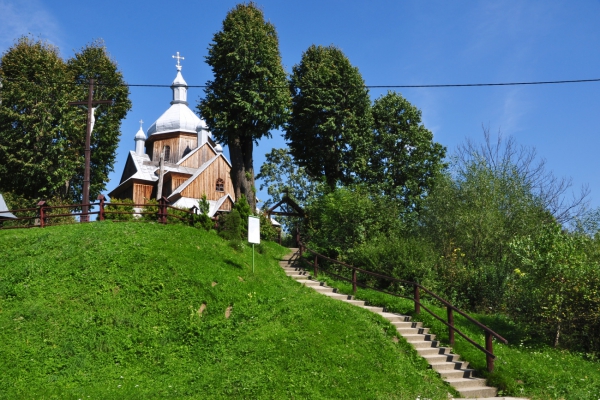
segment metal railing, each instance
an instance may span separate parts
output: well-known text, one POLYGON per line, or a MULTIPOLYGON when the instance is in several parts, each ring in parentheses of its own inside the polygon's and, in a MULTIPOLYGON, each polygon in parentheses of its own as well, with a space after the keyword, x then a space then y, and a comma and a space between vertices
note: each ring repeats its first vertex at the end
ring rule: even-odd
POLYGON ((486 355, 487 370, 491 373, 494 369, 494 361, 496 357, 493 351, 493 338, 507 345, 507 340, 491 329, 473 318, 449 302, 418 283, 395 278, 356 267, 320 254, 313 250, 307 247, 298 239, 298 243, 300 254, 300 259, 302 260, 313 268, 314 277, 317 278, 319 271, 319 259, 325 260, 347 269, 350 269, 352 273, 352 279, 328 271, 329 274, 339 279, 352 283, 353 294, 356 294, 357 286, 378 291, 384 293, 397 297, 408 299, 414 301, 414 309, 416 314, 420 314, 422 308, 438 320, 448 327, 449 341, 450 345, 455 345, 455 332, 461 336, 471 344, 486 355), (378 288, 369 286, 357 280, 357 273, 361 273, 375 278, 411 286, 413 287, 413 293, 412 298, 378 288), (485 332, 485 348, 457 328, 454 323, 454 314, 455 312, 462 316, 485 332), (426 293, 441 303, 446 307, 446 318, 441 317, 421 302, 421 292, 426 293), (313 263, 302 255, 307 252, 314 256, 313 263))

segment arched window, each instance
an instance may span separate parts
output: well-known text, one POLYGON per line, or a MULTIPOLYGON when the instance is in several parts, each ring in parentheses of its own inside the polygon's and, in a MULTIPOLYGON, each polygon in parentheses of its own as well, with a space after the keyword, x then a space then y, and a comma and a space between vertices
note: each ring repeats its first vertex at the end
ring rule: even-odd
POLYGON ((216 182, 216 191, 223 192, 224 190, 224 180, 220 178, 218 178, 216 182))
POLYGON ((170 158, 170 146, 165 146, 164 150, 165 154, 165 159, 164 157, 165 162, 168 162, 170 158))

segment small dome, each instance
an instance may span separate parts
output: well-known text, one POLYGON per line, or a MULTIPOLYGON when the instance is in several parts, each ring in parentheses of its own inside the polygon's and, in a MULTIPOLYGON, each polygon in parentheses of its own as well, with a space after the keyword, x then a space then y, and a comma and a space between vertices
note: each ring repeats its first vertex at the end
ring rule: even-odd
POLYGON ((141 126, 140 128, 136 134, 134 140, 146 140, 146 136, 141 126))

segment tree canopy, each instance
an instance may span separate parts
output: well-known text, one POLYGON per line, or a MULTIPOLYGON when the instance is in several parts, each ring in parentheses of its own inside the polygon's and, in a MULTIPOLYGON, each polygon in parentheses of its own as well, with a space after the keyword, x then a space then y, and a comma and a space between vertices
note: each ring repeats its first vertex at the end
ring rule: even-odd
POLYGON ((232 166, 231 176, 236 198, 245 194, 253 210, 255 205, 254 169, 253 164, 253 146, 261 137, 270 136, 270 131, 282 126, 288 117, 290 96, 286 88, 286 74, 281 63, 277 33, 273 24, 265 21, 263 13, 253 2, 246 4, 239 4, 228 13, 223 23, 222 30, 214 35, 206 60, 212 69, 215 78, 207 82, 205 97, 198 105, 198 110, 217 140, 224 142, 229 148, 232 166))
POLYGON ((445 154, 445 147, 433 141, 433 134, 421 124, 421 111, 399 94, 391 91, 375 101, 372 108, 373 122, 373 134, 372 141, 369 145, 370 151, 369 161, 366 169, 359 174, 372 186, 376 186, 382 193, 391 198, 400 200, 409 211, 417 207, 425 195, 430 192, 436 180, 436 176, 446 167, 443 161, 445 154))
POLYGON ((81 201, 84 166, 84 147, 86 128, 86 113, 68 105, 69 101, 81 100, 87 98, 88 78, 94 78, 101 84, 97 87, 95 98, 115 99, 114 106, 101 106, 97 114, 92 138, 91 179, 91 199, 104 190, 110 172, 113 168, 120 132, 120 125, 131 105, 123 78, 114 61, 110 59, 102 42, 95 42, 83 48, 71 59, 65 62, 60 56, 57 48, 43 41, 22 37, 2 57, 0 64, 0 76, 3 82, 3 87, 0 93, 0 158, 4 160, 0 166, 0 191, 6 191, 21 199, 51 198, 62 201, 81 201))
POLYGON ((338 182, 346 184, 354 180, 354 172, 365 168, 367 161, 366 146, 370 140, 372 123, 369 94, 359 71, 350 62, 340 49, 334 46, 311 46, 303 53, 300 63, 294 66, 290 81, 290 86, 292 93, 292 111, 290 119, 285 128, 285 135, 292 154, 299 166, 303 167, 313 179, 324 179, 332 190, 338 182))

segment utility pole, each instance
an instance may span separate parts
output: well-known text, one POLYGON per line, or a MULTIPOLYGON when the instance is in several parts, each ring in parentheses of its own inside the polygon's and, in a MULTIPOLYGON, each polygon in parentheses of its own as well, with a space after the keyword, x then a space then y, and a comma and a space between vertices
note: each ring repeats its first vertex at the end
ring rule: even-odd
POLYGON ((80 218, 81 222, 89 222, 89 207, 90 177, 91 135, 94 118, 94 105, 105 104, 112 104, 113 100, 93 100, 94 83, 94 79, 90 78, 89 81, 89 92, 87 101, 83 101, 69 102, 68 104, 72 106, 77 106, 82 105, 87 106, 87 123, 84 154, 85 154, 85 166, 83 186, 83 197, 82 214, 80 218))

